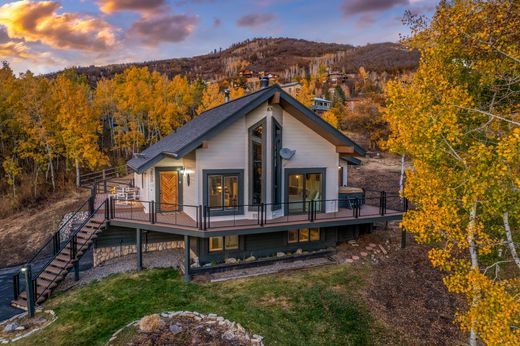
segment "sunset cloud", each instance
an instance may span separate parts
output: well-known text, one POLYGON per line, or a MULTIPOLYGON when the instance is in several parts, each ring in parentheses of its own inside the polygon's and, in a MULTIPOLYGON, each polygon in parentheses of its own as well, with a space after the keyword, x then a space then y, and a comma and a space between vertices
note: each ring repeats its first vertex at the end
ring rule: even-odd
POLYGON ((54 48, 65 49, 75 49, 89 51, 101 51, 109 49, 117 44, 116 29, 111 25, 102 19, 90 16, 67 12, 59 14, 56 12, 62 7, 59 3, 52 1, 33 2, 29 1, 19 1, 6 4, 0 7, 0 24, 6 27, 8 36, 13 39, 19 39, 29 42, 40 42, 54 48))
POLYGON ((407 5, 411 2, 408 0, 344 0, 341 7, 344 15, 349 16, 356 15, 362 13, 381 11, 386 10, 398 5, 407 5))
POLYGON ((238 19, 237 24, 238 26, 243 27, 254 27, 259 26, 272 21, 275 19, 275 15, 268 13, 258 13, 254 14, 251 14, 243 16, 242 17, 238 19))
POLYGON ((110 14, 120 11, 128 11, 145 12, 152 11, 156 10, 161 7, 165 4, 165 0, 99 0, 98 2, 100 10, 105 13, 110 14))
POLYGON ((134 22, 127 34, 127 37, 140 39, 144 42, 151 45, 155 45, 161 42, 180 42, 187 38, 192 32, 198 20, 197 17, 183 14, 164 15, 150 16, 143 17, 134 22))

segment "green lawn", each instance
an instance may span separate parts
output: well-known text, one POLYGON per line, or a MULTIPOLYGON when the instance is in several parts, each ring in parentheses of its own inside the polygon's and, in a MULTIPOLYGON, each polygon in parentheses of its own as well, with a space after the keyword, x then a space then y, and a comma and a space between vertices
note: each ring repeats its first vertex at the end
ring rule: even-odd
POLYGON ((359 295, 365 284, 363 279, 370 269, 362 266, 328 266, 305 271, 300 271, 220 283, 205 284, 185 283, 176 271, 167 269, 148 270, 138 273, 120 274, 56 296, 47 303, 46 307, 55 310, 59 319, 46 329, 31 337, 21 340, 22 344, 57 345, 103 345, 116 330, 130 322, 148 314, 165 311, 187 310, 218 314, 232 321, 237 321, 250 331, 264 336, 266 345, 365 345, 397 343, 399 337, 383 327, 371 316, 359 295))

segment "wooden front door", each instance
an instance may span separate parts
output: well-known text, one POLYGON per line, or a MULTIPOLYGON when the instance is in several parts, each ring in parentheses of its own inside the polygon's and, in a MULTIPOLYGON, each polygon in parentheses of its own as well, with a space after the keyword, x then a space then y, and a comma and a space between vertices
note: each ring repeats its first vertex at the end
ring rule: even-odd
POLYGON ((179 171, 161 171, 159 174, 160 179, 159 184, 160 191, 159 192, 160 211, 174 211, 178 209, 179 181, 179 171))

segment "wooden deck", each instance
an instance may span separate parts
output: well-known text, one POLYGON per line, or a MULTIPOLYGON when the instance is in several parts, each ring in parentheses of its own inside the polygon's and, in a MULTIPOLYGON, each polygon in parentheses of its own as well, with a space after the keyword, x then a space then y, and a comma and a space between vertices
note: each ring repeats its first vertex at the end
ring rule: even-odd
MULTIPOLYGON (((347 224, 352 222, 353 223, 359 223, 400 219, 403 213, 397 210, 387 209, 384 215, 381 215, 379 206, 366 205, 362 205, 359 210, 357 217, 352 209, 348 208, 341 208, 336 212, 325 213, 321 212, 316 213, 314 219, 310 221, 307 213, 301 213, 288 215, 264 220, 261 226, 259 219, 244 219, 243 215, 230 216, 225 220, 217 220, 218 217, 208 217, 206 221, 206 227, 200 224, 186 213, 182 211, 176 212, 156 212, 153 224, 155 226, 170 228, 180 230, 203 232, 227 231, 266 228, 283 226, 287 227, 292 226, 297 226, 311 223, 316 225, 334 222, 337 224, 343 221, 347 224)), ((144 225, 152 225, 150 214, 145 212, 142 202, 136 201, 125 203, 116 202, 114 215, 110 220, 127 224, 144 225)), ((100 195, 96 204, 101 202, 108 197, 100 195)))

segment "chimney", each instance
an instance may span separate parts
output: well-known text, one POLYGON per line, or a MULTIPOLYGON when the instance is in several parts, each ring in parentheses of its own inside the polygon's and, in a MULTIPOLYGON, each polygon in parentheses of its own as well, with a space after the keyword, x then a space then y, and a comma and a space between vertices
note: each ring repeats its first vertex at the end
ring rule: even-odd
POLYGON ((226 89, 224 90, 225 98, 224 102, 227 102, 225 103, 229 102, 230 98, 230 90, 228 89, 226 89))
POLYGON ((268 87, 269 85, 269 77, 265 76, 260 79, 260 89, 263 89, 268 87))

